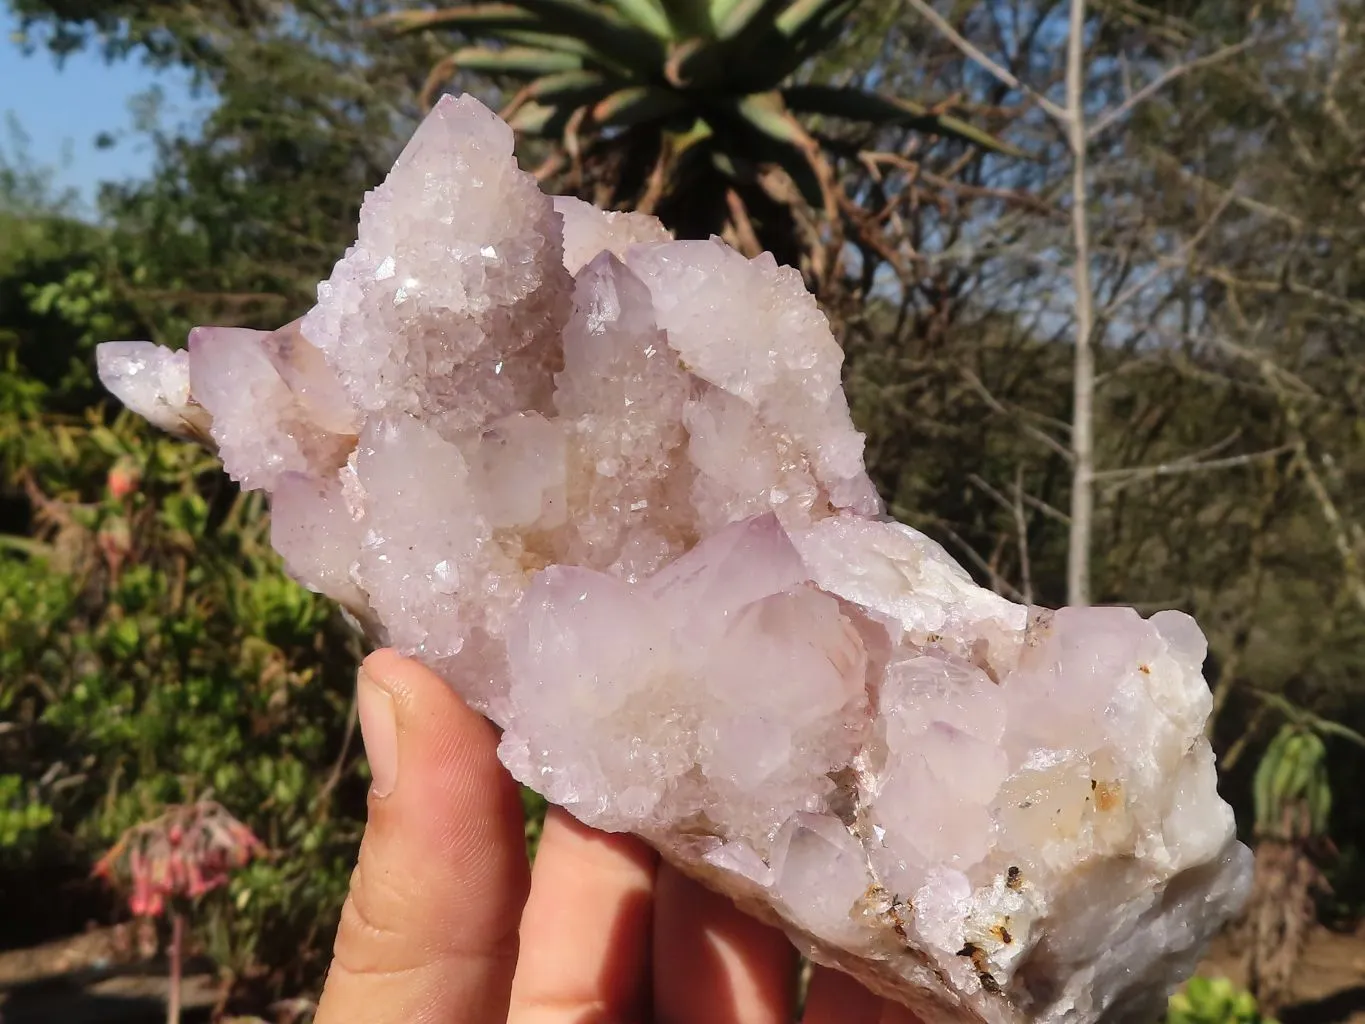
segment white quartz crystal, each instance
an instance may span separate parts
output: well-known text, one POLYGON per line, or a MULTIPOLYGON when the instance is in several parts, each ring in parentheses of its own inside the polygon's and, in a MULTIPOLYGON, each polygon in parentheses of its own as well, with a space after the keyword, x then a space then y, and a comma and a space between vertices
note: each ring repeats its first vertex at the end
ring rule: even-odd
POLYGON ((130 409, 158 427, 180 437, 207 440, 211 420, 209 414, 191 398, 189 359, 186 351, 174 351, 143 341, 103 343, 97 347, 97 370, 104 385, 130 409))
POLYGON ((554 210, 563 218, 563 263, 570 273, 577 274, 585 265, 602 252, 610 252, 622 258, 629 248, 638 243, 668 241, 672 236, 655 217, 635 212, 604 212, 577 198, 566 196, 555 196, 552 201, 554 210))
POLYGON ((157 425, 215 443, 229 474, 273 495, 273 542, 299 581, 340 601, 373 638, 427 662, 503 729, 500 755, 512 774, 594 827, 640 834, 672 863, 785 929, 804 952, 915 1008, 926 1021, 1149 1021, 1247 890, 1249 857, 1216 790, 1202 632, 1186 615, 1103 608, 1048 610, 1018 606, 977 585, 932 539, 883 517, 840 384, 842 353, 798 274, 765 256, 750 261, 718 241, 673 241, 654 219, 544 196, 513 159, 511 131, 474 99, 443 99, 363 208, 358 237, 301 321, 273 333, 207 327, 192 334, 187 355, 124 342, 100 349, 99 372, 114 393, 157 425))

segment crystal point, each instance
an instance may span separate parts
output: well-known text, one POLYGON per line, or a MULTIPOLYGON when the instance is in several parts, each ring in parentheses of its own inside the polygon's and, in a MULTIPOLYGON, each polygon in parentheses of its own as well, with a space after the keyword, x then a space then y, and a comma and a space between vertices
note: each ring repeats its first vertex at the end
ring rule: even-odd
POLYGON ((1201 672, 1206 640, 1188 615, 1105 608, 1027 609, 982 588, 929 537, 883 517, 840 382, 842 351, 797 272, 712 241, 676 241, 650 216, 604 213, 574 199, 546 197, 513 160, 511 130, 474 99, 443 99, 363 206, 358 235, 302 319, 274 333, 203 327, 183 353, 123 342, 100 348, 99 373, 118 398, 160 427, 215 443, 230 474, 273 498, 272 540, 297 580, 339 601, 372 638, 426 662, 503 729, 499 755, 513 775, 596 828, 639 834, 673 864, 785 930, 802 950, 938 1023, 1141 1021, 1192 968, 1212 933, 1238 908, 1249 882, 1249 854, 1236 840, 1204 731, 1212 700, 1201 672))

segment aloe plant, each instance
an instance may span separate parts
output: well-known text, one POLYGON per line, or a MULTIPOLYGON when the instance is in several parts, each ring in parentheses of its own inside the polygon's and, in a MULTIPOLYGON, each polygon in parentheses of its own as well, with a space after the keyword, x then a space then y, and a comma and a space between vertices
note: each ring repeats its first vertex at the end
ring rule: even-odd
POLYGON ((1365 746, 1365 739, 1346 727, 1317 718, 1285 704, 1290 719, 1271 740, 1257 768, 1253 782, 1256 849, 1255 877, 1243 927, 1247 938, 1249 987, 1264 1008, 1275 1011, 1287 1001, 1309 931, 1317 916, 1316 898, 1329 890, 1321 865, 1335 853, 1328 833, 1333 799, 1324 735, 1337 735, 1365 746))
POLYGON ((727 227, 741 247, 766 247, 792 262, 794 207, 801 204, 826 225, 841 218, 830 162, 810 126, 812 116, 871 129, 898 126, 991 149, 1005 149, 987 131, 910 100, 853 87, 796 81, 799 71, 838 40, 859 0, 498 0, 431 10, 394 12, 380 19, 391 31, 449 31, 467 40, 433 68, 426 87, 429 100, 460 70, 490 74, 517 86, 501 114, 521 135, 551 141, 553 154, 540 173, 602 205, 653 211, 681 236, 703 237, 727 227))

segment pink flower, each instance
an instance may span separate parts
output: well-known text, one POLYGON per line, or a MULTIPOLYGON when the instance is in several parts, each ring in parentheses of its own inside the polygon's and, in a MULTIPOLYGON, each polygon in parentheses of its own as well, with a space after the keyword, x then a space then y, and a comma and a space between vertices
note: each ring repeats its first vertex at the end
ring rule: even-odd
POLYGON ((156 819, 134 826, 97 862, 92 873, 115 886, 128 886, 130 912, 139 917, 153 917, 161 914, 171 900, 194 899, 228 883, 232 872, 266 850, 258 838, 216 802, 203 801, 193 804, 172 807, 156 819))

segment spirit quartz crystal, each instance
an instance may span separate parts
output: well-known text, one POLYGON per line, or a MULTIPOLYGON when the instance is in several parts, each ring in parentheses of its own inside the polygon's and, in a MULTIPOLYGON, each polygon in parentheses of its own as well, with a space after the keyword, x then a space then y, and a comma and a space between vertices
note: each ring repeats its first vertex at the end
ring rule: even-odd
POLYGON ((296 579, 339 602, 373 639, 424 661, 503 729, 499 756, 514 776, 595 828, 639 834, 674 865, 786 931, 801 950, 937 1022, 1151 1021, 1248 889, 1250 857, 1216 788, 1203 634, 1186 614, 1111 608, 1025 608, 979 586, 929 537, 884 517, 841 386, 841 349, 798 273, 765 255, 749 260, 720 241, 674 241, 655 219, 545 195, 514 161, 512 131, 472 97, 446 98, 432 112, 361 211, 358 235, 303 318, 275 332, 200 327, 181 352, 135 342, 102 345, 98 369, 113 394, 159 427, 213 444, 232 478, 272 497, 272 541, 296 579))

